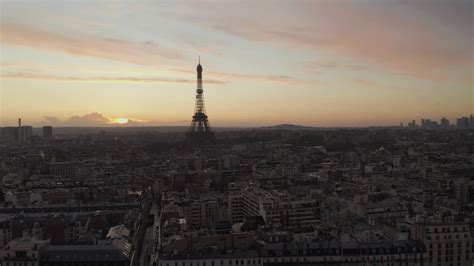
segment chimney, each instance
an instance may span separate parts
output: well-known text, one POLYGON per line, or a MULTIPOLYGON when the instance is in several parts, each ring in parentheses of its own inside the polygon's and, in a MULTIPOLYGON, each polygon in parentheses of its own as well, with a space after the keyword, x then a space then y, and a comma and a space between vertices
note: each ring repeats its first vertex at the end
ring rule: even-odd
POLYGON ((18 141, 21 142, 21 118, 18 118, 18 141))

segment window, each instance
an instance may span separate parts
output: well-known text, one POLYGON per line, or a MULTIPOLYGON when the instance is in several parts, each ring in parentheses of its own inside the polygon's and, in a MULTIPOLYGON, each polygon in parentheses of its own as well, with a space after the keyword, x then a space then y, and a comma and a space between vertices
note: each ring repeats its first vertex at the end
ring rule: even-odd
POLYGON ((26 251, 16 251, 16 257, 19 258, 26 258, 27 256, 27 255, 26 251))

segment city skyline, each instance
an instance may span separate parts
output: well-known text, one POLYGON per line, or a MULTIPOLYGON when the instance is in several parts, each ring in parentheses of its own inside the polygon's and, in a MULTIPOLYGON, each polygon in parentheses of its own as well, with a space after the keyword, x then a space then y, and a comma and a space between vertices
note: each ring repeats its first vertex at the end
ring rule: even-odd
POLYGON ((0 126, 15 126, 19 116, 30 125, 77 126, 189 126, 195 91, 195 65, 200 54, 204 68, 204 88, 206 92, 207 110, 213 126, 262 126, 280 124, 297 124, 320 127, 352 127, 397 125, 424 118, 436 120, 446 117, 453 123, 459 117, 473 114, 473 75, 472 1, 458 1, 448 4, 440 2, 380 3, 373 1, 346 2, 304 1, 293 3, 281 3, 181 2, 172 3, 140 1, 135 6, 129 1, 101 1, 94 3, 75 1, 64 3, 57 1, 1 1, 0 72, 0 126))

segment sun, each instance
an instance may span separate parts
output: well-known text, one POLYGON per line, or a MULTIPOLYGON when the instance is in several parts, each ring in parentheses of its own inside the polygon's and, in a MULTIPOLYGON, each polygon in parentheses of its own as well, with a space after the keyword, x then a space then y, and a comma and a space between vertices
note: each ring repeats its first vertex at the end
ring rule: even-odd
POLYGON ((126 124, 128 122, 128 118, 116 118, 115 120, 114 118, 114 123, 121 124, 126 124))

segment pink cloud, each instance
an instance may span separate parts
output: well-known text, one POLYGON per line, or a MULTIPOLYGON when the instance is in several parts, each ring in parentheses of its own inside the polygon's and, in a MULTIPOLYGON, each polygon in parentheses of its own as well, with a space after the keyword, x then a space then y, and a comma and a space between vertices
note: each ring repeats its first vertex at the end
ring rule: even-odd
MULTIPOLYGON (((297 50, 304 49, 309 52, 322 53, 371 65, 372 67, 398 74, 431 79, 440 78, 446 69, 455 67, 472 69, 474 58, 472 51, 473 40, 469 37, 444 31, 435 23, 436 19, 414 12, 410 12, 411 5, 375 5, 358 2, 340 2, 302 1, 295 4, 283 4, 277 8, 263 4, 251 5, 214 5, 214 12, 198 14, 190 13, 183 17, 193 22, 212 29, 252 41, 267 43, 274 46, 297 50)), ((418 5, 413 7, 422 8, 418 5)))
MULTIPOLYGON (((86 77, 64 76, 60 76, 39 74, 27 73, 22 73, 15 72, 13 73, 4 73, 0 74, 0 78, 5 79, 38 79, 42 80, 65 81, 72 81, 95 82, 115 82, 138 83, 193 83, 197 82, 193 79, 169 78, 151 77, 147 77, 121 76, 117 77, 109 76, 96 76, 86 77)), ((206 79, 206 83, 217 84, 227 84, 228 81, 217 80, 211 79, 206 79)))
POLYGON ((141 43, 116 39, 77 35, 73 36, 51 32, 28 26, 8 23, 1 26, 0 42, 6 44, 27 47, 79 56, 86 56, 137 64, 152 65, 159 61, 181 59, 182 55, 180 51, 176 49, 163 47, 154 43, 145 42, 141 43))
MULTIPOLYGON (((206 76, 214 77, 218 79, 233 80, 251 80, 268 82, 285 83, 293 83, 291 84, 303 82, 305 81, 300 79, 285 75, 265 74, 252 74, 234 73, 228 72, 210 71, 205 73, 206 76)), ((189 74, 194 73, 194 71, 182 69, 173 69, 178 72, 189 73, 189 74)), ((208 79, 203 82, 208 82, 208 79)))

